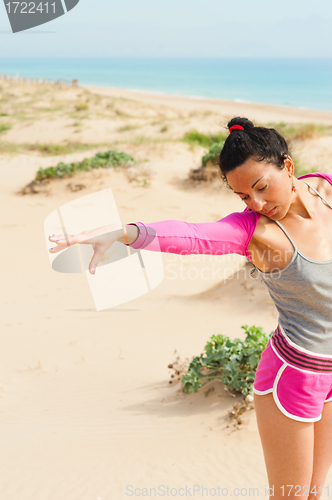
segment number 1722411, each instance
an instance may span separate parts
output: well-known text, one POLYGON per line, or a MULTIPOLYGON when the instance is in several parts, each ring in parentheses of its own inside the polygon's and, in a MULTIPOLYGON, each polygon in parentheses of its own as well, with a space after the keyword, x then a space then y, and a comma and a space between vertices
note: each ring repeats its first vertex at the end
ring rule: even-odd
POLYGON ((51 13, 55 13, 55 2, 51 3, 47 2, 17 2, 14 1, 6 3, 8 14, 15 13, 27 14, 46 13, 46 14, 51 13))

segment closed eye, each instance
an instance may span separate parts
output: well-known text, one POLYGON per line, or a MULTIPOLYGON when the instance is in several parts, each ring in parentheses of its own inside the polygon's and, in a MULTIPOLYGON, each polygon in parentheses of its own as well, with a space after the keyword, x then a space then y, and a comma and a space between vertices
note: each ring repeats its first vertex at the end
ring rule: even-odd
MULTIPOLYGON (((266 185, 260 189, 258 190, 261 191, 262 191, 266 189, 267 187, 267 185, 266 185)), ((244 201, 249 197, 247 196, 245 197, 240 199, 243 201, 244 201)))

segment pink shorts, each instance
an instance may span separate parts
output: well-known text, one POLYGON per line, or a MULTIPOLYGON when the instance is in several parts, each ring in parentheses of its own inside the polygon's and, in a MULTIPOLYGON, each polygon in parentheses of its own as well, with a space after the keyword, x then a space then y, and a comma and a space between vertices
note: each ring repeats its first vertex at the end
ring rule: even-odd
POLYGON ((313 353, 297 346, 287 338, 279 324, 263 353, 256 372, 253 390, 254 394, 263 395, 272 393, 276 404, 283 414, 292 419, 304 422, 314 422, 321 419, 324 402, 332 401, 332 356, 321 355, 313 353))

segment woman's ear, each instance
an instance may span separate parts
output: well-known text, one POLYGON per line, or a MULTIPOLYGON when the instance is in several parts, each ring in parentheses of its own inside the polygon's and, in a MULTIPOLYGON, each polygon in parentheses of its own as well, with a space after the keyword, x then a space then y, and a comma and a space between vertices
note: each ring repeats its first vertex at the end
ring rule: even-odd
POLYGON ((291 157, 290 156, 286 156, 288 157, 284 160, 284 165, 288 173, 289 177, 292 177, 294 174, 295 169, 293 161, 291 157))

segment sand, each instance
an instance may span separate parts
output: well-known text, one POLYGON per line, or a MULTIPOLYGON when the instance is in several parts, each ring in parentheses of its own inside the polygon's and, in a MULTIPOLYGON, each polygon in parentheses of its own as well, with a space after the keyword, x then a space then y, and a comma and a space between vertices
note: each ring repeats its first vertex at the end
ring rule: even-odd
MULTIPOLYGON (((184 358, 199 355, 211 334, 221 333, 234 337, 243 337, 241 324, 260 325, 269 333, 277 325, 277 314, 262 283, 238 277, 237 272, 247 261, 239 255, 217 263, 225 277, 234 277, 225 283, 217 276, 190 278, 190 268, 199 270, 214 263, 176 256, 177 278, 169 270, 170 256, 164 253, 165 279, 154 291, 130 302, 97 313, 84 275, 55 273, 51 268, 46 249, 43 224, 48 214, 63 204, 80 196, 111 187, 123 222, 174 219, 200 222, 216 220, 235 210, 242 210, 242 203, 218 182, 210 186, 190 187, 184 182, 190 169, 199 166, 204 148, 192 148, 177 139, 193 128, 206 132, 216 133, 232 114, 244 115, 261 122, 314 123, 332 125, 332 113, 279 107, 150 95, 117 89, 90 88, 86 89, 57 88, 0 82, 2 89, 10 98, 2 102, 3 121, 10 122, 13 128, 1 134, 1 140, 13 144, 84 142, 103 145, 90 150, 59 156, 47 156, 35 151, 22 150, 0 154, 2 296, 1 361, 1 472, 0 497, 6 500, 121 500, 131 496, 170 497, 178 499, 190 495, 200 498, 213 495, 213 488, 223 496, 240 494, 241 498, 264 497, 267 480, 254 411, 246 412, 240 430, 226 420, 228 412, 239 398, 228 393, 220 382, 212 381, 197 394, 185 395, 179 385, 170 385, 169 363, 173 361, 175 348, 184 358), (116 148, 133 155, 138 164, 139 173, 147 176, 148 185, 129 180, 127 171, 98 171, 79 175, 75 181, 86 185, 81 191, 71 192, 68 178, 51 183, 45 193, 21 196, 16 193, 33 179, 38 168, 90 157, 98 151, 116 148), (88 99, 89 108, 82 111, 75 110, 74 104, 88 99)), ((331 172, 332 136, 322 136, 296 142, 293 147, 308 167, 324 165, 324 170, 331 172)), ((332 479, 330 471, 326 485, 332 479)))

